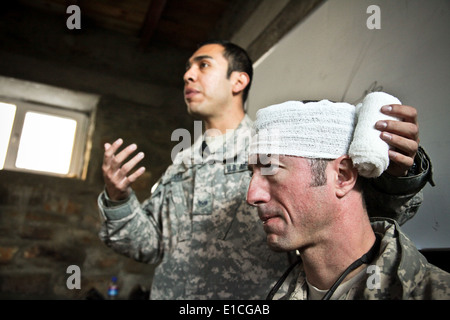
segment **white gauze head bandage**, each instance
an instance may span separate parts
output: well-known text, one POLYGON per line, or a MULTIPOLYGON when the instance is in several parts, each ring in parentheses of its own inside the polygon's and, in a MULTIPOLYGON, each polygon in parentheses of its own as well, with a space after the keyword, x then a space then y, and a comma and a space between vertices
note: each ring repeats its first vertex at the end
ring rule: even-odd
POLYGON ((352 140, 355 126, 356 117, 355 106, 347 103, 335 103, 325 100, 315 102, 303 103, 299 101, 289 101, 264 108, 257 111, 252 140, 250 147, 250 156, 256 154, 272 154, 298 156, 308 158, 335 159, 347 153, 352 140))

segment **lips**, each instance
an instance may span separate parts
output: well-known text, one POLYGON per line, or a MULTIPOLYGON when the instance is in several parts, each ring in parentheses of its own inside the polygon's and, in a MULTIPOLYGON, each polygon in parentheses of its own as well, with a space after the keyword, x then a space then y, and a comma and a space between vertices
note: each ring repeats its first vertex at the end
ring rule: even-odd
POLYGON ((260 217, 260 219, 263 223, 265 225, 272 219, 279 217, 278 215, 274 214, 261 214, 260 217))
POLYGON ((193 98, 196 94, 200 93, 200 91, 193 88, 185 88, 184 92, 185 98, 185 99, 189 99, 193 98))

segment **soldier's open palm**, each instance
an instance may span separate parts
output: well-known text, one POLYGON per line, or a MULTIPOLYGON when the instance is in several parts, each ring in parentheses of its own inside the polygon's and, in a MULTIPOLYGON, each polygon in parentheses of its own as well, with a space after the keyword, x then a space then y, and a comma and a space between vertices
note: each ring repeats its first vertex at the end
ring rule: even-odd
POLYGON ((112 144, 107 143, 104 145, 105 149, 104 158, 102 168, 105 184, 106 191, 111 200, 117 201, 125 199, 131 194, 131 184, 139 178, 145 171, 144 167, 139 168, 133 172, 133 170, 136 166, 144 157, 144 153, 140 152, 130 159, 131 160, 126 161, 137 149, 136 144, 131 144, 119 152, 118 151, 120 147, 123 143, 123 139, 118 139, 112 144))

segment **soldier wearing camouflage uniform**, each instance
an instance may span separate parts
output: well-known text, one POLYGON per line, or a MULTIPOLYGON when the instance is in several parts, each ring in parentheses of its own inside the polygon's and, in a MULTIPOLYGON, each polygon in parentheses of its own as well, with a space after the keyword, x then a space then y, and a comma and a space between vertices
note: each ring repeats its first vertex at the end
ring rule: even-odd
MULTIPOLYGON (((446 272, 428 262, 424 256, 419 252, 412 242, 401 230, 396 221, 386 218, 372 218, 372 227, 375 233, 383 235, 380 251, 378 257, 356 277, 357 282, 352 285, 345 291, 333 298, 342 300, 450 300, 450 275, 446 272)), ((282 295, 278 294, 276 299, 308 300, 308 287, 304 269, 300 265, 285 282, 290 282, 291 290, 282 295)))
MULTIPOLYGON (((233 93, 233 99, 240 99, 238 105, 241 110, 236 124, 226 127, 235 130, 220 137, 226 139, 214 147, 210 146, 205 150, 201 136, 190 148, 179 153, 162 177, 150 198, 141 204, 127 185, 123 197, 112 196, 110 191, 101 192, 98 201, 103 222, 100 232, 100 238, 115 251, 139 261, 157 265, 152 283, 151 299, 263 299, 290 262, 286 253, 275 253, 266 244, 264 231, 259 225, 255 208, 248 205, 245 200, 250 177, 247 167, 247 150, 252 128, 252 120, 244 114, 242 92, 233 93)), ((422 200, 420 191, 426 182, 416 177, 428 174, 428 169, 418 175, 404 180, 403 188, 408 188, 408 192, 402 194, 402 190, 398 189, 397 195, 389 195, 374 187, 372 199, 383 199, 385 206, 390 207, 392 216, 413 216, 422 200)), ((201 68, 217 68, 218 54, 223 57, 223 44, 209 44, 199 48, 191 58, 185 78, 186 86, 196 83, 198 74, 192 74, 195 68, 205 76, 206 72, 201 68)), ((121 143, 106 146, 104 172, 106 177, 111 167, 120 168, 120 163, 114 164, 111 159, 121 143)), ((114 157, 126 159, 134 149, 125 150, 114 157)), ((186 89, 188 109, 191 113, 194 107, 186 89)), ((131 182, 135 180, 141 171, 134 174, 125 173, 131 182)), ((128 166, 129 172, 138 163, 137 158, 128 166)), ((205 116, 206 128, 210 127, 205 116)), ((394 182, 397 178, 390 177, 394 182)))
POLYGON ((250 148, 250 168, 253 173, 247 196, 248 203, 256 207, 266 233, 268 245, 275 251, 298 251, 300 259, 290 267, 270 293, 268 298, 297 300, 340 299, 354 300, 359 299, 450 299, 450 274, 429 263, 402 231, 396 221, 388 218, 384 212, 366 208, 363 193, 368 180, 361 181, 361 176, 347 152, 353 137, 353 125, 346 118, 348 109, 348 119, 353 119, 352 106, 346 105, 336 113, 338 106, 327 101, 314 105, 288 102, 259 110, 255 124, 257 132, 250 148), (257 159, 266 153, 275 159, 270 163, 277 168, 272 174, 261 173, 265 166, 257 159), (329 138, 332 142, 322 140, 323 133, 331 131, 329 138), (367 209, 372 210, 369 214, 385 218, 369 218, 367 209), (300 139, 308 131, 308 140, 300 139), (278 133, 278 139, 273 139, 273 131, 278 133), (277 141, 287 141, 281 147, 277 141), (334 130, 347 134, 337 135, 334 130), (319 106, 323 114, 318 115, 319 106), (295 133, 300 132, 297 140, 295 133))

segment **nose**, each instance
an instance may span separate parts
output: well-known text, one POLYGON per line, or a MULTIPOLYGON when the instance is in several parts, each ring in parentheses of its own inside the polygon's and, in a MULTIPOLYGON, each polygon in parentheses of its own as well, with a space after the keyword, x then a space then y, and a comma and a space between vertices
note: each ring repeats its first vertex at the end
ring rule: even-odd
POLYGON ((183 77, 183 79, 185 83, 194 82, 196 78, 196 73, 193 66, 190 67, 189 66, 185 73, 183 77))
POLYGON ((269 185, 266 179, 262 176, 254 173, 248 187, 247 195, 246 200, 249 205, 257 207, 270 201, 270 196, 269 185))

